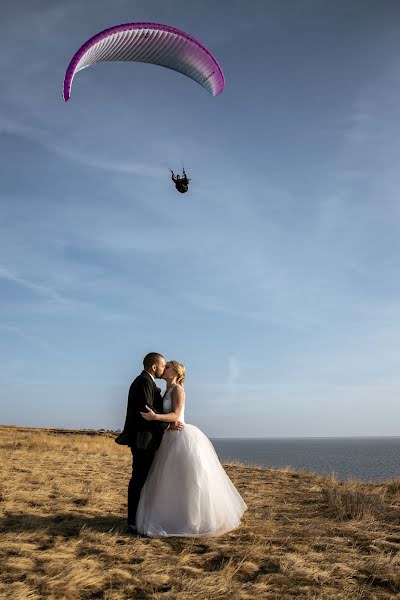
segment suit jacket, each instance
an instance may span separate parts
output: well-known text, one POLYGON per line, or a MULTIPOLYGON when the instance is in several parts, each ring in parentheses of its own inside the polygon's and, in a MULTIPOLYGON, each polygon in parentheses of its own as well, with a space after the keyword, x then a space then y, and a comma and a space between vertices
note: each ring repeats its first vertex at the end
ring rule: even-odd
POLYGON ((161 392, 148 372, 144 370, 132 383, 129 390, 127 412, 124 429, 128 437, 128 446, 134 449, 147 450, 154 453, 158 448, 161 442, 162 436, 169 424, 156 421, 146 421, 140 414, 140 412, 146 412, 146 405, 153 409, 157 413, 162 413, 163 409, 161 392))

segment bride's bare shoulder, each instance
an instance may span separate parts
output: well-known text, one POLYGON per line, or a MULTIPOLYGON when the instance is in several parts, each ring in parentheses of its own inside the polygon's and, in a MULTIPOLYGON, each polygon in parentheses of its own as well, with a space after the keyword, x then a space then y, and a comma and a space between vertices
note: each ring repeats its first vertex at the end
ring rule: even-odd
POLYGON ((185 395, 185 393, 184 389, 182 385, 177 383, 177 384, 174 385, 172 392, 174 394, 181 394, 185 395))

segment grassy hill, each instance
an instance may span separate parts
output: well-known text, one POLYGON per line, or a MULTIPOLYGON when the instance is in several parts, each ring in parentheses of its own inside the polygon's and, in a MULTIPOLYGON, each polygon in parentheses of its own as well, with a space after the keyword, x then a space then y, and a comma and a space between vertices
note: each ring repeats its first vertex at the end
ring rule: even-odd
POLYGON ((175 538, 154 539, 130 536, 126 530, 126 493, 131 463, 129 450, 114 443, 112 432, 78 432, 0 426, 0 597, 14 600, 103 598, 109 600, 134 599, 182 600, 231 599, 246 600, 295 598, 299 599, 364 600, 398 598, 400 593, 400 480, 379 484, 341 483, 332 478, 288 469, 276 470, 229 463, 224 466, 249 507, 240 529, 218 538, 195 539, 175 538))

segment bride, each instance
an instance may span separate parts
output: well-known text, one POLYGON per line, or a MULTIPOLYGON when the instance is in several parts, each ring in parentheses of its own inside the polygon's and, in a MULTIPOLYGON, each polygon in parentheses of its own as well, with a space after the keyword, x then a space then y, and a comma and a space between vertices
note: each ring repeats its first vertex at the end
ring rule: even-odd
MULTIPOLYGON (((141 493, 137 514, 136 523, 138 532, 153 537, 176 536, 198 537, 217 536, 237 528, 247 506, 225 472, 209 439, 196 427, 186 423, 182 431, 166 430, 141 493)), ((163 376, 167 383, 163 401, 163 414, 157 414, 147 407, 148 413, 140 413, 144 419, 161 421, 171 423, 179 421, 184 422, 185 394, 183 387, 185 376, 185 366, 175 361, 170 361, 166 364, 163 376)))

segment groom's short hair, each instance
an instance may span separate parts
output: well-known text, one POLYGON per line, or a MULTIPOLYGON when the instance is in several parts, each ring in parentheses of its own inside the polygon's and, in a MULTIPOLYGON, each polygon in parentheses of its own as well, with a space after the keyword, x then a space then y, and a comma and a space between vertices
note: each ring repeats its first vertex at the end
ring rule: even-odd
POLYGON ((160 353, 152 352, 146 355, 143 360, 143 365, 145 369, 150 367, 157 362, 160 358, 163 359, 164 357, 160 353))

